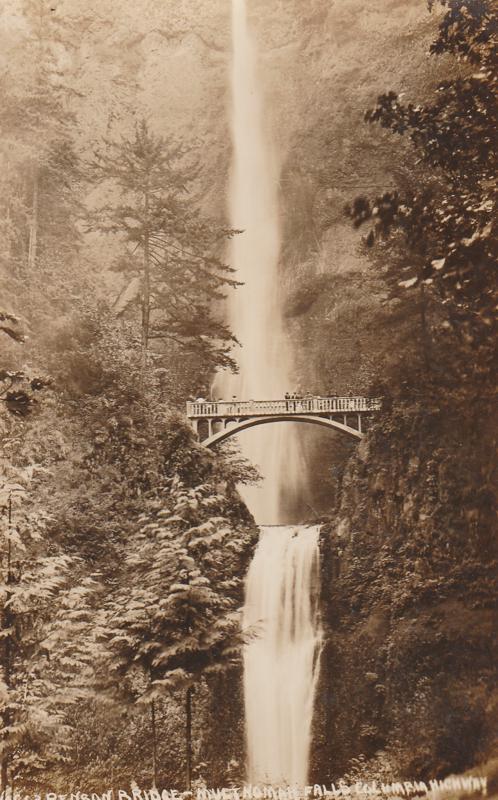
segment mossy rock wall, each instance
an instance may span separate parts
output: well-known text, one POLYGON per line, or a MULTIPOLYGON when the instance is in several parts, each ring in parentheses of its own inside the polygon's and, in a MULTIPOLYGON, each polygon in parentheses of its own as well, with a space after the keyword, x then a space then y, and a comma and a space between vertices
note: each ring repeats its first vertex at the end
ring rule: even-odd
POLYGON ((420 408, 399 402, 377 422, 355 452, 344 476, 337 516, 322 528, 322 595, 325 636, 320 683, 317 694, 311 780, 321 782, 347 774, 422 780, 468 769, 496 753, 497 708, 496 649, 493 642, 498 620, 495 604, 496 544, 493 533, 492 471, 494 446, 487 408, 420 408))

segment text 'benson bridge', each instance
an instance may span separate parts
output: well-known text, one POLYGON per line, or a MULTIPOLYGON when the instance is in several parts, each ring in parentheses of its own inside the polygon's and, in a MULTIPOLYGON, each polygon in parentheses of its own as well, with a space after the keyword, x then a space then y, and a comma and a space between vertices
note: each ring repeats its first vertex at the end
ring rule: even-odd
POLYGON ((316 397, 294 398, 290 397, 281 400, 205 401, 200 400, 187 403, 187 416, 199 439, 205 446, 209 447, 253 426, 276 422, 299 422, 315 424, 342 431, 358 439, 362 438, 363 434, 362 418, 381 409, 381 399, 362 397, 316 397))

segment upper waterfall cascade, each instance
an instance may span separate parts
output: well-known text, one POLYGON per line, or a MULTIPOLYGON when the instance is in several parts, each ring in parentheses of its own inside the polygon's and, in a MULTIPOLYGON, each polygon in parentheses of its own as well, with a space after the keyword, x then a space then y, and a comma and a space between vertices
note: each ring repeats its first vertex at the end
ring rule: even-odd
MULTIPOLYGON (((228 261, 236 270, 236 276, 242 285, 230 293, 228 310, 231 327, 241 345, 236 354, 240 369, 237 375, 223 374, 216 379, 217 396, 262 399, 269 397, 283 397, 292 385, 292 363, 288 340, 284 331, 281 290, 281 277, 279 273, 280 243, 279 184, 280 164, 272 139, 270 110, 265 100, 263 77, 260 73, 257 45, 248 24, 245 0, 232 0, 232 27, 233 49, 231 67, 231 127, 233 150, 229 191, 229 213, 231 226, 242 232, 231 239, 228 261)), ((272 426, 270 431, 255 430, 240 436, 241 451, 250 461, 258 466, 265 480, 259 487, 243 487, 242 492, 247 504, 259 523, 282 523, 282 492, 298 497, 305 473, 296 432, 284 431, 278 426, 272 426)))

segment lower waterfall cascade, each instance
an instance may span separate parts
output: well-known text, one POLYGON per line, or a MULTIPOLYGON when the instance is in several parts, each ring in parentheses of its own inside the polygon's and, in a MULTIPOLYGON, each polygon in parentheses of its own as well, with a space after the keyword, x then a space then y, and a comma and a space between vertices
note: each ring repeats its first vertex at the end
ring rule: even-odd
POLYGON ((319 587, 319 526, 286 526, 261 526, 260 540, 247 576, 243 626, 249 640, 244 652, 244 686, 248 756, 247 780, 253 784, 290 785, 306 786, 315 690, 318 677, 322 634, 318 609, 319 587))

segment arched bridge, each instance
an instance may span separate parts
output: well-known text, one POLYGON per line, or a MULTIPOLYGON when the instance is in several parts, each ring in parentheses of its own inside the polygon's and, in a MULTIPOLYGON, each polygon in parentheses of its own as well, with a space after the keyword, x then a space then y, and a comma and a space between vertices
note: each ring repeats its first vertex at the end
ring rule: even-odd
POLYGON ((187 403, 187 416, 200 441, 206 446, 210 447, 250 427, 269 423, 291 421, 318 425, 341 431, 358 439, 362 439, 364 426, 361 422, 365 417, 381 409, 381 402, 380 398, 354 397, 306 397, 267 401, 196 401, 187 403))

